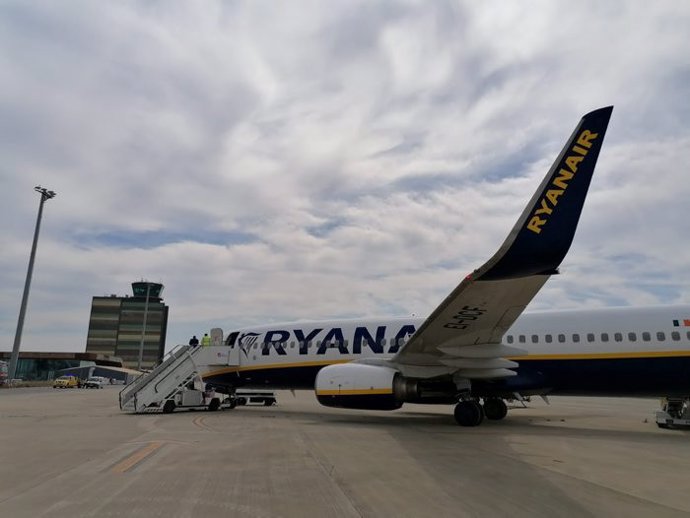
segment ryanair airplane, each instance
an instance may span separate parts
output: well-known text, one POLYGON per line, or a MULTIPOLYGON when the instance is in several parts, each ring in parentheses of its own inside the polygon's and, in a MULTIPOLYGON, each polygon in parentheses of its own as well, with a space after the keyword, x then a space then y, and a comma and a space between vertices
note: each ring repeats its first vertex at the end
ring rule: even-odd
POLYGON ((571 245, 613 108, 607 107, 585 114, 498 252, 482 266, 467 276, 426 319, 404 319, 313 322, 278 324, 233 331, 227 338, 228 365, 209 367, 203 381, 229 393, 240 387, 315 389, 318 401, 327 406, 361 409, 394 410, 406 402, 455 405, 454 417, 461 426, 478 426, 485 418, 498 420, 507 416, 506 400, 529 395, 690 396, 690 306, 640 309, 622 308, 521 314, 560 264, 571 245))

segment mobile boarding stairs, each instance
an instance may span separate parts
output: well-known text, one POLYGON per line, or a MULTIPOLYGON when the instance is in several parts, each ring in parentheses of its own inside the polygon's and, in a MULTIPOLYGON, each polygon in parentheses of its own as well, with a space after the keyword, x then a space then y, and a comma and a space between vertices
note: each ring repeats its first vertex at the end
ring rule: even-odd
POLYGON ((238 349, 225 346, 210 346, 206 347, 183 345, 178 345, 163 358, 165 359, 151 371, 140 376, 122 390, 119 395, 120 410, 137 413, 171 412, 177 408, 218 410, 220 408, 234 408, 236 404, 235 396, 216 395, 214 391, 205 391, 202 376, 211 367, 217 367, 239 365, 238 349))

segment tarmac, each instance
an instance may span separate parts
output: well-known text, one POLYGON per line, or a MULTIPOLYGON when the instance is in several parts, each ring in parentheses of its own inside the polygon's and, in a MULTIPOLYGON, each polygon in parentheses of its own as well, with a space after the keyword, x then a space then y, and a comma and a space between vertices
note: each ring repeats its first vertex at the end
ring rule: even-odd
POLYGON ((395 412, 340 410, 319 406, 312 392, 278 392, 278 406, 248 406, 226 411, 135 415, 120 412, 117 401, 118 386, 100 390, 32 388, 0 390, 0 515, 10 517, 299 517, 470 517, 690 516, 690 432, 658 429, 653 417, 659 403, 655 400, 551 397, 549 406, 535 399, 525 408, 512 408, 505 420, 467 429, 454 424, 451 407, 408 405, 395 412))

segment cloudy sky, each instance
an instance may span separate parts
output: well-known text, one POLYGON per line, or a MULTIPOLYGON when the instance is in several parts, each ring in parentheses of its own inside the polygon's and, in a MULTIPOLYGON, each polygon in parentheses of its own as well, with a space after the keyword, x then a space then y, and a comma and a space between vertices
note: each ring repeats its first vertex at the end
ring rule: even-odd
POLYGON ((501 243, 582 114, 613 103, 615 109, 574 244, 560 271, 536 297, 530 309, 690 303, 690 246, 685 243, 690 212, 690 5, 686 2, 498 1, 111 2, 2 0, 0 12, 0 351, 12 348, 39 199, 33 188, 38 183, 59 193, 46 204, 21 350, 84 351, 92 295, 130 294, 130 282, 144 279, 165 283, 164 299, 170 307, 168 348, 210 328, 315 318, 429 314, 469 271, 481 265, 501 243))

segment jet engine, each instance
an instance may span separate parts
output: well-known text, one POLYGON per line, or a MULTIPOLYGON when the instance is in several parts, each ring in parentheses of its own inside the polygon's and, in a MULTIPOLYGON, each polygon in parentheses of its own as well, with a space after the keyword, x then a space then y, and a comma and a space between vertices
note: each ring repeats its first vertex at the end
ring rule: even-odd
POLYGON ((406 378, 393 368, 388 367, 353 363, 326 366, 320 370, 316 378, 315 388, 318 401, 325 406, 356 409, 393 410, 400 408, 406 402, 432 404, 453 404, 457 402, 457 389, 452 380, 423 380, 406 378))

